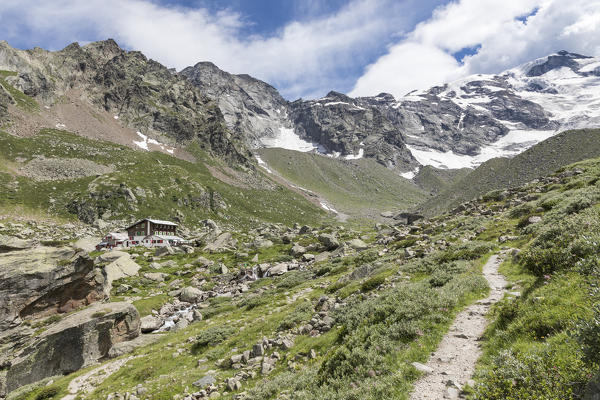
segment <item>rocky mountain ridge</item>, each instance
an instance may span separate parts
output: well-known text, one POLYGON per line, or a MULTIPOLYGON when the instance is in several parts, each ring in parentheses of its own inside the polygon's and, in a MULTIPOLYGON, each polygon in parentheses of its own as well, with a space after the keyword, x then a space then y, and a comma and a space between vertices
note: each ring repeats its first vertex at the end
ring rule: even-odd
POLYGON ((247 85, 234 86, 247 78, 218 71, 214 64, 200 63, 181 72, 204 89, 211 87, 208 97, 215 96, 228 118, 228 126, 246 126, 250 146, 281 147, 303 151, 315 151, 335 157, 354 158, 371 157, 411 178, 419 165, 432 165, 439 168, 473 167, 495 156, 511 156, 564 129, 593 127, 600 121, 600 59, 562 51, 496 75, 474 75, 448 84, 410 93, 399 99, 385 92, 377 96, 354 98, 333 91, 321 99, 286 102, 267 84, 252 80, 254 90, 250 96, 247 85), (252 100, 248 108, 243 104, 248 95, 252 100))
POLYGON ((34 134, 42 127, 77 130, 84 136, 110 140, 147 150, 150 143, 154 149, 175 153, 175 147, 196 140, 209 152, 237 164, 245 163, 244 147, 226 128, 222 114, 216 104, 185 79, 137 51, 126 51, 120 48, 113 39, 82 45, 74 43, 59 51, 52 52, 37 48, 25 51, 12 48, 5 42, 0 42, 0 66, 2 81, 0 85, 0 118, 5 121, 11 120, 6 129, 20 135, 34 134), (31 107, 25 111, 19 106, 21 97, 28 99, 31 107))

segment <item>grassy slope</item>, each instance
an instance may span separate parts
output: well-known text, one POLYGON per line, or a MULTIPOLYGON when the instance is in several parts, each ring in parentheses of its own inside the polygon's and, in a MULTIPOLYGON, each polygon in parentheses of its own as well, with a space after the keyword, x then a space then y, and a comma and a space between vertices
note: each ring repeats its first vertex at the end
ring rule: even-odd
POLYGON ((511 159, 503 158, 498 158, 487 161, 462 179, 448 188, 432 199, 419 206, 419 209, 428 215, 435 215, 449 210, 464 202, 475 198, 493 190, 519 186, 536 178, 549 174, 561 167, 575 162, 600 155, 600 130, 586 129, 584 130, 566 131, 542 142, 511 159))
POLYGON ((281 149, 263 149, 259 152, 262 159, 274 170, 289 181, 301 187, 317 193, 332 203, 337 210, 351 215, 367 215, 376 216, 379 212, 392 209, 407 208, 415 205, 423 199, 425 195, 423 191, 405 179, 370 159, 363 159, 350 161, 334 159, 317 155, 281 149))
POLYGON ((419 171, 417 175, 415 176, 414 181, 419 187, 428 192, 436 194, 453 185, 469 174, 472 170, 468 168, 458 169, 439 169, 432 166, 424 166, 419 171))
MULTIPOLYGON (((202 162, 192 163, 158 152, 142 152, 108 142, 89 140, 68 132, 55 130, 44 130, 32 138, 19 138, 0 132, 0 207, 7 208, 17 206, 65 217, 73 217, 67 206, 74 200, 86 200, 95 207, 111 211, 114 219, 149 216, 172 218, 177 210, 184 214, 184 222, 193 223, 205 218, 224 220, 235 225, 244 225, 256 220, 289 223, 293 223, 300 217, 309 222, 318 222, 325 214, 296 193, 277 185, 275 190, 245 189, 228 185, 213 177, 202 162), (82 158, 106 165, 115 165, 115 172, 98 177, 88 177, 70 180, 48 181, 35 181, 15 173, 24 160, 30 160, 36 156, 44 156, 48 158, 82 158), (139 197, 134 208, 123 195, 89 200, 89 185, 96 186, 96 192, 103 194, 115 192, 121 183, 134 190, 139 187, 146 191, 147 198, 139 197), (215 191, 228 205, 227 209, 208 208, 197 203, 182 204, 181 202, 215 191)), ((217 163, 192 145, 189 150, 202 161, 217 163)))

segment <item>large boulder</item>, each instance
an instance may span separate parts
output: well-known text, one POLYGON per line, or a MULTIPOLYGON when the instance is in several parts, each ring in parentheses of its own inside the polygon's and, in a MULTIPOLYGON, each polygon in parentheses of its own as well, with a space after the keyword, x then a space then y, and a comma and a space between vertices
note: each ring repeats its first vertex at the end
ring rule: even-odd
POLYGON ((299 257, 306 253, 306 248, 298 244, 296 244, 291 248, 290 253, 291 255, 295 257, 299 257))
POLYGON ((133 276, 137 275, 141 267, 134 261, 130 257, 128 253, 123 253, 126 254, 120 257, 108 264, 104 268, 104 273, 106 281, 105 290, 106 294, 109 295, 111 290, 113 281, 127 277, 133 276))
POLYGON ((340 243, 336 237, 332 234, 320 234, 318 238, 319 242, 327 249, 325 250, 333 250, 339 247, 340 243))
POLYGON ((160 257, 160 256, 176 254, 172 247, 169 244, 165 245, 166 246, 156 248, 155 252, 155 256, 160 257))
POLYGON ((197 302, 200 299, 202 299, 203 293, 201 290, 194 287, 191 287, 187 286, 189 287, 184 287, 181 291, 179 295, 179 299, 184 302, 193 303, 197 302))
POLYGON ((278 263, 268 269, 266 273, 266 276, 277 276, 285 274, 289 269, 288 270, 289 265, 286 263, 278 263))
POLYGON ((356 250, 364 250, 368 248, 369 247, 365 242, 360 239, 356 238, 349 241, 348 244, 350 247, 356 250))
POLYGON ((130 258, 130 254, 126 252, 118 250, 112 250, 107 252, 103 253, 97 257, 96 257, 95 261, 97 264, 106 263, 110 263, 121 258, 130 258))
POLYGON ((69 247, 56 248, 52 247, 37 247, 24 251, 15 251, 0 254, 0 331, 19 325, 23 319, 33 319, 47 316, 61 312, 68 312, 80 306, 88 305, 105 297, 104 290, 105 280, 100 270, 96 269, 88 254, 80 250, 69 247))
POLYGON ((79 370, 107 357, 111 348, 116 344, 134 339, 140 335, 140 327, 139 314, 133 305, 123 302, 116 303, 96 303, 85 309, 68 316, 34 338, 30 344, 11 356, 10 365, 0 377, 7 393, 21 386, 38 381, 50 376, 63 375, 79 370))
POLYGON ((233 238, 232 234, 228 232, 224 232, 218 236, 210 243, 205 246, 203 250, 209 252, 215 252, 232 251, 236 249, 237 243, 237 239, 233 238))
POLYGON ((156 317, 152 315, 148 315, 143 317, 140 319, 140 324, 141 332, 143 333, 147 333, 152 332, 159 329, 163 322, 164 321, 160 318, 156 317))

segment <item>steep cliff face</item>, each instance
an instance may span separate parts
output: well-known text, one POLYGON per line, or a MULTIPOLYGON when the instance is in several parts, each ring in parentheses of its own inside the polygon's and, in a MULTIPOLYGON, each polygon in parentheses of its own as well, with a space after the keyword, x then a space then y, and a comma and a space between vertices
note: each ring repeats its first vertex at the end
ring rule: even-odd
POLYGON ((292 117, 297 133, 302 137, 319 144, 329 153, 336 157, 351 159, 366 157, 374 158, 384 165, 390 168, 399 168, 402 172, 411 169, 418 165, 405 145, 404 135, 385 113, 383 109, 371 105, 359 99, 353 99, 338 92, 331 92, 325 97, 317 100, 307 101, 301 100, 291 103, 292 117))
POLYGON ((122 50, 112 39, 81 46, 75 42, 58 52, 50 52, 40 49, 23 51, 11 48, 6 42, 0 43, 0 69, 17 73, 6 77, 4 82, 48 107, 67 101, 81 102, 94 108, 111 114, 118 123, 123 126, 173 145, 187 143, 192 140, 198 140, 203 147, 215 155, 234 162, 245 162, 244 149, 228 131, 222 114, 218 105, 183 77, 173 73, 164 66, 147 58, 140 52, 122 50))
POLYGON ((278 137, 282 128, 291 128, 292 126, 288 118, 288 103, 281 96, 276 89, 264 82, 247 75, 233 75, 221 70, 210 62, 201 62, 192 67, 186 68, 179 73, 184 76, 210 98, 216 101, 224 117, 228 128, 237 136, 253 147, 260 147, 263 143, 261 139, 278 137))

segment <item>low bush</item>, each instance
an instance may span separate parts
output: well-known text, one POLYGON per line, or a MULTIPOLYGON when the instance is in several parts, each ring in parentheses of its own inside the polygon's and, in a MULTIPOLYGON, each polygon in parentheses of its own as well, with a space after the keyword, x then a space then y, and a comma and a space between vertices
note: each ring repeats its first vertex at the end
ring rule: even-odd
POLYGON ((290 329, 296 326, 302 322, 305 322, 311 319, 313 313, 312 306, 310 302, 303 302, 291 312, 285 316, 278 326, 279 331, 290 329))
POLYGON ((384 277, 380 275, 381 276, 376 276, 369 279, 362 283, 361 287, 361 291, 363 292, 367 292, 377 288, 378 287, 385 282, 385 278, 384 277))
POLYGON ((303 271, 291 271, 287 273, 280 278, 275 285, 279 288, 287 289, 295 287, 301 284, 306 282, 312 278, 312 272, 305 270, 303 271))
POLYGON ((493 249, 494 245, 487 242, 472 241, 453 246, 446 250, 437 254, 436 259, 440 262, 447 262, 459 260, 474 260, 481 257, 493 249))
POLYGON ((582 398, 583 393, 591 371, 583 364, 578 356, 578 350, 568 343, 561 346, 545 345, 538 350, 534 350, 524 353, 516 353, 512 351, 504 351, 493 360, 495 368, 486 371, 483 382, 475 386, 474 400, 531 400, 546 399, 569 400, 582 398))
POLYGON ((193 351, 198 351, 203 349, 208 346, 213 346, 218 344, 226 340, 229 336, 233 335, 237 330, 231 326, 223 325, 221 326, 212 326, 203 331, 196 337, 195 342, 193 346, 193 351))

